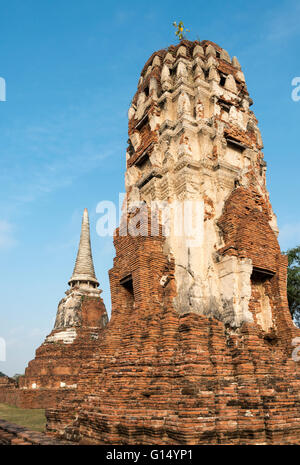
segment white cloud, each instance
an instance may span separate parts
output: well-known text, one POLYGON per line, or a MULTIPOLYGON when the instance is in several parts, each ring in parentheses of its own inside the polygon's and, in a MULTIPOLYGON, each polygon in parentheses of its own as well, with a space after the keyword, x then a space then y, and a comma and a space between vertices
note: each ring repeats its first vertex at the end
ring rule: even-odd
MULTIPOLYGON (((16 210, 25 204, 30 204, 42 196, 69 186, 73 184, 81 177, 101 167, 107 158, 111 160, 123 147, 120 143, 116 143, 113 132, 116 125, 116 115, 107 107, 99 102, 104 95, 89 96, 88 101, 65 109, 62 113, 53 115, 37 124, 30 124, 26 126, 18 126, 6 134, 6 139, 0 141, 0 150, 3 154, 0 175, 0 183, 6 194, 5 204, 2 203, 4 199, 0 199, 1 211, 7 211, 16 210), (111 130, 111 136, 107 137, 111 130)), ((124 117, 118 116, 120 120, 124 117)))
MULTIPOLYGON (((19 192, 12 194, 13 200, 19 204, 30 203, 36 200, 40 195, 50 193, 59 189, 70 185, 81 176, 89 173, 92 169, 97 169, 106 158, 114 154, 114 150, 102 150, 92 145, 84 147, 80 153, 68 153, 67 147, 60 147, 58 142, 56 152, 57 156, 51 160, 47 160, 38 163, 34 169, 31 163, 26 172, 18 166, 15 170, 15 176, 18 181, 19 192), (59 152, 65 152, 63 155, 59 152)), ((40 141, 41 147, 44 142, 40 141)))
POLYGON ((13 236, 13 227, 8 221, 4 220, 0 220, 0 250, 6 250, 11 248, 16 245, 16 241, 13 236))

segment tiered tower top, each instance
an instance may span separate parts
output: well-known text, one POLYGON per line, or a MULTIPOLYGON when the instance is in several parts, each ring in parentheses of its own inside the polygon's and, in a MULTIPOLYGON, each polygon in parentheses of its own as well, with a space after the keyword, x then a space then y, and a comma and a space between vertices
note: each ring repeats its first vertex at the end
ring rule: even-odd
POLYGON ((83 215, 82 222, 81 233, 78 251, 75 265, 73 273, 69 283, 70 286, 73 287, 77 284, 79 285, 83 284, 88 285, 95 288, 99 286, 99 283, 97 279, 95 274, 93 261, 91 248, 90 235, 90 231, 88 211, 85 207, 83 215))
MULTIPOLYGON (((265 277, 274 273, 274 265, 279 249, 275 236, 278 232, 276 217, 272 210, 266 185, 266 165, 262 151, 263 145, 257 119, 250 109, 252 104, 238 58, 230 58, 227 51, 210 41, 194 42, 183 40, 179 44, 153 53, 143 68, 128 114, 129 120, 126 179, 127 203, 144 202, 150 207, 157 201, 171 211, 168 220, 169 230, 164 246, 166 253, 174 259, 177 294, 173 304, 179 313, 195 312, 204 315, 213 315, 234 327, 253 320, 249 304, 251 296, 251 276, 258 270, 265 277), (188 217, 188 211, 180 216, 182 227, 178 228, 178 212, 184 211, 189 202, 193 202, 192 221, 186 230, 183 218, 188 217), (272 240, 275 244, 270 257, 266 253, 272 240), (254 244, 253 230, 259 238, 254 244), (179 203, 182 210, 174 210, 179 203)), ((268 305, 261 319, 263 328, 270 328, 272 323, 268 305)), ((267 302, 267 298, 263 296, 262 301, 267 302)))
MULTIPOLYGON (((128 112, 129 124, 129 145, 127 151, 127 164, 126 189, 132 199, 136 199, 137 188, 146 195, 151 180, 160 178, 172 158, 176 163, 182 154, 189 156, 193 152, 192 158, 196 161, 209 160, 217 166, 220 160, 227 162, 224 152, 231 149, 245 153, 242 158, 258 162, 258 176, 264 185, 265 164, 261 150, 263 146, 255 115, 249 108, 253 103, 249 95, 240 63, 235 56, 231 59, 227 51, 210 41, 194 42, 183 40, 177 45, 153 53, 144 66, 139 79, 137 91, 133 98, 128 112), (202 138, 201 147, 192 147, 191 139, 196 133, 202 138), (175 156, 173 142, 180 145, 179 153, 175 156), (206 141, 208 137, 213 142, 212 147, 208 148, 206 141)), ((235 165, 236 172, 234 178, 240 178, 243 163, 240 159, 234 164, 232 157, 229 163, 235 165)), ((158 197, 165 198, 162 193, 158 197)))

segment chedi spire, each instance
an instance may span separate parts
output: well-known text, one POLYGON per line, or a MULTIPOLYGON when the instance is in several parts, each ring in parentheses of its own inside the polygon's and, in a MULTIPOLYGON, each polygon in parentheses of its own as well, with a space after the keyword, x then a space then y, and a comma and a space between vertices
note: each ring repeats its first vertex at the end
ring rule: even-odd
POLYGON ((70 287, 58 304, 54 328, 37 351, 34 360, 30 361, 25 373, 20 382, 20 404, 25 407, 32 408, 50 408, 57 407, 61 400, 75 395, 80 372, 82 368, 82 364, 88 361, 95 349, 96 342, 108 321, 107 313, 101 295, 102 291, 98 288, 99 284, 95 275, 91 249, 88 212, 85 208, 83 215, 81 233, 76 262, 72 276, 69 282, 70 287))
POLYGON ((94 288, 99 286, 99 282, 98 282, 95 274, 91 248, 90 235, 90 229, 88 211, 85 207, 83 214, 80 239, 78 251, 75 265, 72 276, 68 284, 72 287, 76 285, 87 284, 94 288))

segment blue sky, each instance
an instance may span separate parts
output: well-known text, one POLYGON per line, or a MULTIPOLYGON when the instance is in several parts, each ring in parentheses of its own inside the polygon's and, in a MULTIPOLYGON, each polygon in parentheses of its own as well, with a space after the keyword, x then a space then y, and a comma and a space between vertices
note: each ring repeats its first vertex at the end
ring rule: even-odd
POLYGON ((105 2, 97 0, 26 0, 0 1, 0 74, 7 82, 7 102, 0 102, 0 255, 1 271, 0 336, 7 342, 7 362, 0 362, 0 370, 10 375, 22 372, 36 349, 53 327, 58 302, 63 296, 73 268, 80 231, 81 216, 85 206, 89 209, 95 267, 106 305, 110 309, 108 273, 114 254, 111 237, 101 238, 96 235, 97 203, 103 200, 118 201, 119 192, 124 192, 124 177, 127 134, 127 111, 136 87, 140 71, 152 52, 176 42, 172 22, 182 19, 191 32, 188 38, 214 41, 240 59, 263 137, 265 158, 268 164, 268 184, 271 200, 281 230, 280 243, 283 249, 300 244, 299 170, 300 166, 299 135, 300 102, 294 102, 291 97, 293 77, 300 76, 300 5, 299 1, 198 1, 105 2))

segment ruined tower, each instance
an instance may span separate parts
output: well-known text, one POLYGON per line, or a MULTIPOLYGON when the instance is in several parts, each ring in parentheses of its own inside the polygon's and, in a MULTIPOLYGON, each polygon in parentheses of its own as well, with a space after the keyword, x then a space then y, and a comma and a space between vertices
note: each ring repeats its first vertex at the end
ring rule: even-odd
POLYGON ((53 331, 46 338, 43 344, 37 349, 35 359, 31 361, 26 369, 25 376, 20 378, 20 394, 18 404, 24 407, 42 408, 55 407, 60 401, 73 395, 77 388, 78 379, 82 364, 87 361, 95 349, 95 345, 108 321, 106 310, 98 288, 99 284, 95 274, 91 250, 89 221, 87 208, 83 214, 80 240, 75 267, 69 283, 70 288, 66 292, 66 296, 59 302, 56 319, 53 331))
POLYGON ((129 144, 127 152, 126 191, 122 222, 115 235, 116 256, 110 273, 112 316, 91 360, 83 367, 75 398, 47 412, 48 432, 85 443, 116 444, 252 444, 299 443, 300 433, 299 421, 300 383, 297 375, 298 367, 291 355, 293 337, 300 336, 291 319, 286 296, 286 257, 281 254, 277 239, 278 230, 266 186, 266 166, 262 151, 263 145, 241 67, 236 57, 230 58, 225 50, 210 41, 184 42, 154 53, 145 64, 129 112, 129 144), (197 227, 179 228, 187 216, 197 227), (164 208, 153 215, 153 204, 161 201, 164 208), (167 227, 162 217, 167 209, 168 213, 167 227), (158 224, 153 230, 153 216, 158 224))
POLYGON ((258 284, 270 280, 282 260, 276 238, 278 231, 275 216, 270 205, 265 176, 266 166, 262 152, 262 142, 256 119, 250 108, 252 102, 248 93, 243 72, 236 57, 231 60, 227 52, 211 43, 193 44, 182 42, 180 46, 154 55, 146 64, 140 77, 138 89, 129 111, 129 147, 127 153, 126 187, 129 203, 138 200, 148 203, 158 200, 181 206, 183 216, 190 200, 196 231, 182 227, 178 234, 172 228, 179 223, 171 207, 171 229, 166 241, 165 250, 175 259, 175 277, 177 292, 174 305, 178 313, 194 312, 198 314, 214 316, 233 327, 239 327, 245 322, 257 321, 264 330, 272 329, 272 320, 269 300, 264 291, 265 287, 258 284), (254 314, 249 307, 253 285, 260 287, 260 302, 254 314))
POLYGON ((69 281, 70 288, 66 293, 66 297, 61 300, 59 304, 54 329, 56 332, 54 338, 64 339, 66 332, 72 333, 72 337, 76 337, 76 328, 81 326, 94 327, 99 327, 103 328, 107 322, 107 312, 99 309, 104 306, 100 295, 102 291, 98 289, 99 284, 96 277, 93 263, 90 239, 90 228, 87 208, 85 209, 83 215, 80 240, 76 261, 72 276, 69 281), (82 302, 85 298, 90 298, 99 299, 100 307, 91 309, 87 312, 83 311, 82 302))

